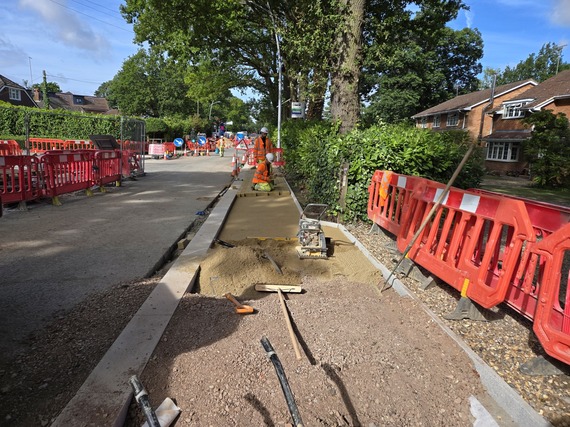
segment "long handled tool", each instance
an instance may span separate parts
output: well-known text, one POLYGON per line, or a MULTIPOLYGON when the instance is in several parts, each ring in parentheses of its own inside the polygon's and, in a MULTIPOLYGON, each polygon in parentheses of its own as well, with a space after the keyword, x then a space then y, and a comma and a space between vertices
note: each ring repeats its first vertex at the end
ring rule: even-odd
POLYGON ((277 355, 268 339, 262 336, 261 343, 268 357, 272 363, 275 369, 283 392, 295 427, 303 427, 303 423, 291 389, 289 385, 282 365, 277 355))
POLYGON ((235 312, 239 314, 249 314, 254 313, 254 308, 248 305, 243 305, 236 300, 231 293, 227 293, 223 295, 235 305, 235 312))
POLYGON ((291 321, 285 302, 281 289, 277 290, 279 297, 280 303, 290 337, 296 356, 297 360, 301 360, 301 355, 297 338, 293 330, 291 321))
POLYGON ((150 427, 160 427, 159 421, 155 412, 152 408, 149 401, 147 392, 142 385, 142 384, 136 375, 130 376, 129 382, 133 389, 135 399, 143 411, 150 427))

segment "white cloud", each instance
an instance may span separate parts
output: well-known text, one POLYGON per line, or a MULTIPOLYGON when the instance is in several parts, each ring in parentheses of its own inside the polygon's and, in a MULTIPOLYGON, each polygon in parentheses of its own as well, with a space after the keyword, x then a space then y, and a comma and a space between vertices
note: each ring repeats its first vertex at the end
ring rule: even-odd
POLYGON ((464 13, 466 22, 466 26, 469 28, 472 28, 473 23, 475 14, 474 13, 473 11, 469 10, 465 10, 463 11, 464 13))
MULTIPOLYGON (((109 42, 99 34, 95 33, 89 24, 87 16, 85 19, 80 18, 78 14, 68 8, 66 0, 50 1, 52 0, 20 0, 19 4, 23 8, 32 10, 38 14, 47 26, 49 33, 58 41, 65 45, 74 47, 100 55, 109 49, 109 42)), ((36 30, 40 37, 43 26, 38 23, 36 30)))
POLYGON ((565 27, 570 27, 570 0, 554 0, 553 9, 551 13, 551 21, 556 24, 565 27))

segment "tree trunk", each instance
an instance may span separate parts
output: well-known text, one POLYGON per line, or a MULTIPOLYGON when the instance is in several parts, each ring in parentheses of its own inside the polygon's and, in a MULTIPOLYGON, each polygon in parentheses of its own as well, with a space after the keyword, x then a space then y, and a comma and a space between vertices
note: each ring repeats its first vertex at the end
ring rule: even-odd
POLYGON ((360 110, 360 104, 358 88, 360 73, 362 34, 361 34, 364 16, 365 0, 340 0, 341 5, 346 11, 346 20, 344 25, 339 27, 336 41, 338 55, 332 59, 331 86, 331 115, 333 120, 340 120, 340 132, 345 133, 351 130, 358 122, 360 110))

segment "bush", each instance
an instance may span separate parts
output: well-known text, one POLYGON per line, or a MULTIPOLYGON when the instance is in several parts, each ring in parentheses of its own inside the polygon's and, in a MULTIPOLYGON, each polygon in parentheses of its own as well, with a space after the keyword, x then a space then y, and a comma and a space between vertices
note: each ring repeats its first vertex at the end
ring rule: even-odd
MULTIPOLYGON (((282 138, 286 161, 286 171, 290 177, 298 182, 302 181, 310 201, 316 203, 325 203, 329 205, 329 212, 336 215, 342 212, 339 203, 339 182, 341 164, 349 163, 346 208, 342 213, 345 220, 366 219, 369 182, 375 170, 391 170, 401 174, 418 176, 444 183, 450 179, 471 143, 466 132, 443 133, 414 128, 407 124, 389 125, 376 125, 364 130, 356 129, 345 135, 338 134, 336 125, 329 122, 286 122, 283 129, 282 138)), ((484 175, 482 149, 476 149, 458 177, 454 186, 462 188, 478 187, 484 175)))

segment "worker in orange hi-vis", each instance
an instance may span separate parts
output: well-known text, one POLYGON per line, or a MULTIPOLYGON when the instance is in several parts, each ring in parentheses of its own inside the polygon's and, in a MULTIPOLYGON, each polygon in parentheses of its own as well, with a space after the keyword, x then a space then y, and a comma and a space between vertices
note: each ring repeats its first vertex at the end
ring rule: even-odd
POLYGON ((262 127, 260 131, 260 135, 255 139, 254 144, 253 153, 257 164, 258 163, 262 163, 266 160, 265 155, 273 152, 273 145, 268 136, 268 130, 266 127, 262 127))
POLYGON ((268 192, 273 190, 274 186, 272 171, 272 163, 274 160, 274 156, 272 153, 268 153, 265 155, 265 159, 262 163, 258 163, 252 181, 252 186, 253 190, 258 191, 263 191, 268 192))

